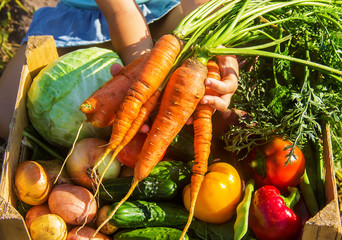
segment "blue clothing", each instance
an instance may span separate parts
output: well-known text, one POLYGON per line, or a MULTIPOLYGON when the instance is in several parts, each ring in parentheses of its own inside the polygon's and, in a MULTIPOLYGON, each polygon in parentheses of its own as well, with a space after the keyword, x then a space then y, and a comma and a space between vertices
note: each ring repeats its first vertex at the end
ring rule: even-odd
MULTIPOLYGON (((96 2, 94 1, 96 0, 61 0, 62 3, 75 7, 77 7, 85 9, 97 9, 98 7, 96 2)), ((149 1, 150 0, 136 0, 136 3, 139 4, 145 3, 149 1)))
MULTIPOLYGON (((27 33, 22 42, 27 42, 28 36, 37 35, 53 35, 57 47, 71 47, 89 45, 110 41, 110 37, 107 23, 105 17, 97 6, 94 0, 61 0, 56 7, 43 7, 34 12, 31 24, 27 33)), ((147 24, 149 24, 161 18, 179 4, 180 0, 136 0, 146 20, 147 24)))

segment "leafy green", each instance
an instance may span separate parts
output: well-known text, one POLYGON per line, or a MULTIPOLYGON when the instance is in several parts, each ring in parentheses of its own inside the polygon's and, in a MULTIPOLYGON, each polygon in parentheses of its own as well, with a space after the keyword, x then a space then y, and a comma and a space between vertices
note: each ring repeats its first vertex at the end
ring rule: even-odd
POLYGON ((191 225, 189 231, 190 229, 189 235, 192 236, 196 237, 196 239, 211 240, 230 240, 234 239, 234 225, 235 219, 223 224, 212 224, 208 223, 198 220, 193 221, 191 225))
MULTIPOLYGON (((85 115, 79 110, 80 104, 96 90, 112 77, 109 70, 111 65, 116 62, 121 63, 119 56, 115 53, 107 49, 92 47, 93 48, 80 49, 64 55, 44 68, 34 79, 28 92, 27 103, 28 115, 32 124, 42 137, 50 143, 65 147, 70 147, 74 141, 81 125, 86 119, 85 115)), ((110 133, 107 128, 103 129, 92 127, 90 123, 85 123, 80 133, 79 139, 90 137, 102 137, 109 136, 110 133)))
POLYGON ((322 133, 321 126, 325 123, 330 124, 335 160, 341 161, 342 146, 341 142, 342 138, 341 124, 342 116, 341 110, 342 104, 342 82, 335 80, 341 78, 336 75, 305 64, 301 65, 287 59, 295 58, 302 59, 308 62, 328 66, 338 71, 342 71, 342 63, 341 4, 336 2, 336 5, 294 7, 279 9, 279 16, 273 13, 263 17, 269 21, 273 21, 286 18, 291 20, 279 23, 268 32, 275 39, 283 39, 284 34, 292 36, 289 40, 280 42, 275 47, 267 50, 286 57, 280 58, 275 55, 261 55, 256 58, 246 55, 245 59, 247 63, 241 67, 241 72, 238 89, 232 100, 232 107, 244 110, 250 113, 253 119, 252 123, 246 123, 247 127, 243 129, 239 125, 233 126, 224 138, 227 146, 227 150, 239 152, 243 150, 249 151, 253 146, 257 145, 259 140, 271 135, 282 135, 293 141, 293 145, 303 146, 309 141, 317 142, 322 133))

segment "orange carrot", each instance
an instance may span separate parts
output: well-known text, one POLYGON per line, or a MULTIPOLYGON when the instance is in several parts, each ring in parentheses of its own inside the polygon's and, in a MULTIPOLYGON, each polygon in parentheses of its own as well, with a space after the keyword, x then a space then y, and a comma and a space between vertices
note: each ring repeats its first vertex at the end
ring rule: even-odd
POLYGON ((177 38, 170 34, 168 34, 159 39, 147 58, 138 79, 132 83, 132 84, 120 106, 120 108, 113 123, 111 139, 108 147, 111 149, 115 149, 120 142, 121 142, 131 125, 138 115, 142 105, 146 102, 159 87, 170 71, 176 58, 177 57, 181 47, 180 42, 177 38))
MULTIPOLYGON (((130 128, 127 132, 122 141, 118 145, 114 151, 109 162, 102 175, 103 175, 105 174, 110 165, 121 150, 129 143, 139 130, 143 124, 148 118, 150 114, 156 106, 158 100, 162 92, 158 89, 151 97, 142 107, 140 110, 138 117, 134 120, 130 128)), ((100 164, 104 159, 101 158, 98 162, 94 165, 92 175, 94 175, 96 170, 100 164)), ((109 148, 107 148, 104 155, 108 155, 110 151, 113 151, 109 148)), ((99 182, 103 181, 102 180, 103 176, 101 176, 99 182)))
POLYGON ((146 59, 148 53, 142 55, 132 62, 123 68, 122 68, 120 72, 114 76, 97 90, 81 104, 80 109, 86 116, 88 122, 89 122, 95 127, 106 127, 111 125, 114 121, 115 115, 119 108, 121 103, 125 97, 129 88, 134 80, 137 78, 142 69, 146 59))
POLYGON ((134 169, 134 179, 130 189, 124 198, 117 204, 115 208, 104 222, 104 224, 110 220, 114 215, 117 210, 129 197, 139 182, 148 176, 176 135, 177 135, 193 112, 204 94, 205 90, 204 81, 207 75, 207 68, 196 59, 186 59, 183 63, 171 76, 165 88, 158 113, 151 127, 151 129, 144 144, 138 161, 134 169))
MULTIPOLYGON (((161 37, 146 58, 143 68, 138 77, 131 85, 124 99, 120 105, 120 108, 116 115, 112 128, 112 134, 109 143, 105 152, 100 158, 99 162, 103 162, 106 157, 109 153, 117 148, 131 127, 132 124, 138 116, 141 108, 157 90, 161 84, 166 78, 173 65, 174 62, 180 52, 181 44, 177 38, 170 34, 161 37)), ((93 173, 97 170, 94 167, 93 173)))
MULTIPOLYGON (((188 220, 184 228, 180 239, 183 239, 192 221, 194 213, 197 198, 204 176, 207 171, 208 160, 210 152, 211 143, 212 135, 212 121, 211 121, 214 110, 213 108, 206 104, 199 104, 196 109, 194 113, 194 119, 193 123, 194 131, 194 145, 195 157, 194 164, 192 170, 191 184, 190 191, 190 202, 189 215, 188 220)), ((215 61, 210 60, 207 64, 208 73, 207 76, 209 78, 213 78, 219 80, 221 79, 220 75, 220 71, 218 66, 215 61)), ((217 93, 206 87, 206 94, 211 95, 217 95, 217 93)))
POLYGON ((148 135, 141 152, 141 156, 135 167, 135 180, 139 181, 148 176, 151 171, 166 149, 182 128, 195 109, 204 94, 205 90, 204 81, 207 75, 207 70, 205 66, 196 59, 190 59, 184 60, 184 63, 174 72, 165 88, 161 102, 159 111, 148 135))

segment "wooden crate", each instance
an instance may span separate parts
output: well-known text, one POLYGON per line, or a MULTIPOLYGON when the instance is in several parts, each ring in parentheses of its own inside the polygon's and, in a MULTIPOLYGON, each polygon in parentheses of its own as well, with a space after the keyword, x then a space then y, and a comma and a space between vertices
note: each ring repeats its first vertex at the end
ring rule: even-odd
MULTIPOLYGON (((14 171, 20 160, 22 133, 24 129, 28 126, 28 121, 26 109, 26 95, 32 80, 42 68, 52 61, 58 58, 58 54, 55 46, 53 37, 49 36, 30 37, 26 53, 27 62, 22 69, 20 85, 18 92, 8 143, 5 154, 0 185, 0 240, 14 240, 18 239, 23 240, 30 239, 28 232, 23 219, 16 209, 16 197, 14 193, 13 185, 14 171)), ((322 240, 326 239, 333 240, 337 240, 341 239, 341 223, 335 177, 329 126, 325 126, 323 139, 324 145, 324 154, 326 181, 325 186, 326 202, 326 206, 312 218, 306 222, 302 239, 309 240, 317 239, 322 240)))

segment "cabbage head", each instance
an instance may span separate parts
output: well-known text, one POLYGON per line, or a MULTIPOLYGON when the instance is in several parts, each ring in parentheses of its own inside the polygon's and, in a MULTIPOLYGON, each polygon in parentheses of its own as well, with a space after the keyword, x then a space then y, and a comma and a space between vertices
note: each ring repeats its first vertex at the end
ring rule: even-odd
MULTIPOLYGON (((96 47, 76 50, 60 57, 60 58, 46 66, 33 80, 28 92, 27 103, 28 114, 30 121, 36 130, 49 142, 55 145, 66 147, 71 147, 76 137, 78 130, 82 123, 86 118, 79 108, 83 101, 112 77, 110 73, 110 68, 113 63, 122 63, 118 55, 114 51, 96 47)), ((107 138, 110 134, 110 129, 106 128, 93 128, 90 123, 85 123, 81 131, 78 139, 92 137, 107 138)))

